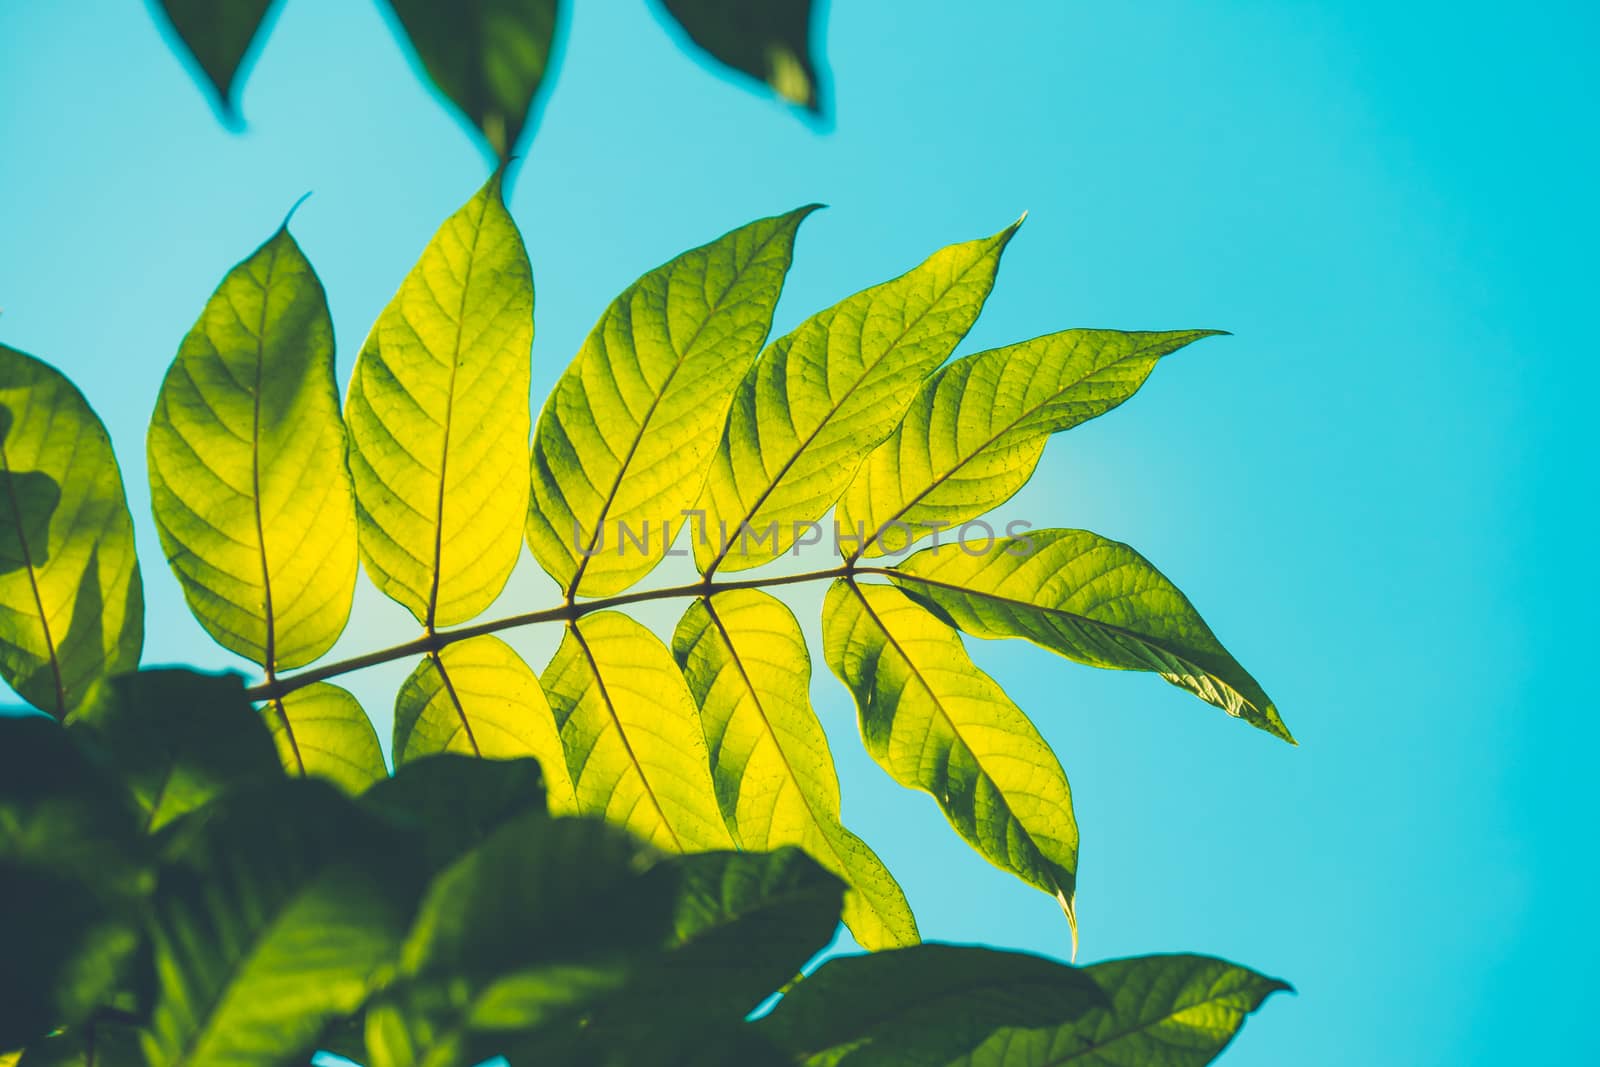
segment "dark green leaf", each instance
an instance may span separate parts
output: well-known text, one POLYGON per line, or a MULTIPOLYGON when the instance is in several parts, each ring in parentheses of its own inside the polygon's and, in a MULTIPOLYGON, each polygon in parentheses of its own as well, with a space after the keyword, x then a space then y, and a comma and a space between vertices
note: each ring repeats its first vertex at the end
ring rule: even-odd
MULTIPOLYGON (((118 1023, 96 1021, 78 1026, 29 1045, 21 1059, 19 1067, 148 1067, 141 1046, 139 1032, 131 1026, 118 1023)), ((7 1067, 4 1058, 0 1056, 0 1067, 7 1067)))
POLYGON ((257 36, 263 33, 263 24, 274 0, 158 0, 174 32, 212 91, 213 103, 225 124, 236 125, 239 121, 234 85, 245 57, 257 36))
POLYGON ((416 832, 430 869, 439 869, 485 839, 507 821, 526 813, 543 813, 547 806, 540 765, 532 759, 484 760, 444 752, 399 766, 394 777, 378 781, 362 797, 370 807, 416 832))
POLYGON ((720 63, 751 76, 771 87, 779 96, 818 115, 825 112, 824 92, 810 45, 812 35, 813 1, 807 0, 662 0, 664 8, 683 28, 693 42, 720 63))

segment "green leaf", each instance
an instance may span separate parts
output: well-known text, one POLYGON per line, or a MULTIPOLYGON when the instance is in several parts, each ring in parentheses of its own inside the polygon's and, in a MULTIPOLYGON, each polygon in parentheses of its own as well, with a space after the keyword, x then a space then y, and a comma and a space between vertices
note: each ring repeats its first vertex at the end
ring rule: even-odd
POLYGON ((398 767, 395 775, 375 783, 362 797, 364 803, 417 836, 428 870, 437 871, 491 835, 498 827, 523 814, 546 812, 547 800, 540 765, 532 759, 485 760, 445 753, 416 759, 398 767))
POLYGON ((78 1024, 112 991, 137 944, 139 908, 150 884, 138 814, 127 792, 75 746, 67 731, 45 716, 0 716, 0 886, 4 886, 0 927, 0 1048, 19 1048, 60 1026, 78 1024))
POLYGON ((815 205, 743 226, 706 245, 683 254, 641 277, 609 306, 547 401, 538 423, 531 466, 533 501, 526 534, 536 559, 567 592, 591 596, 615 594, 644 576, 662 559, 698 497, 733 392, 765 340, 791 257, 795 231, 815 205))
POLYGON ((819 115, 825 110, 817 67, 810 46, 813 0, 772 0, 762 3, 742 3, 737 0, 661 0, 665 9, 695 44, 719 62, 769 85, 781 98, 819 115))
POLYGON ((282 1064, 308 1047, 332 1018, 355 1011, 365 999, 375 971, 395 957, 416 892, 399 863, 404 846, 328 782, 288 778, 264 787, 238 790, 205 809, 161 877, 151 928, 159 990, 144 1045, 150 1063, 282 1064))
POLYGON ((1109 1005, 1108 997, 1086 971, 1033 955, 966 946, 928 944, 903 949, 831 959, 792 987, 757 1026, 809 1067, 921 1067, 968 1062, 960 1058, 1003 1027, 1054 1027, 1084 1018, 1092 1010, 1109 1005))
POLYGON ((437 88, 481 133, 487 145, 502 161, 509 158, 517 144, 548 67, 559 13, 559 0, 484 0, 468 5, 438 4, 435 0, 389 0, 424 72, 437 88))
POLYGON ((937 528, 953 528, 1004 503, 1030 479, 1048 437, 1109 411, 1133 395, 1144 383, 1160 358, 1216 331, 1141 333, 1081 329, 1064 331, 960 359, 933 374, 891 436, 866 460, 840 502, 836 517, 841 528, 862 539, 847 559, 902 551, 937 528))
POLYGON ((226 275, 184 340, 161 386, 146 442, 152 505, 163 548, 192 611, 211 636, 226 648, 274 672, 310 663, 331 648, 348 620, 357 572, 355 515, 334 373, 334 340, 325 295, 313 268, 285 227, 226 275))
POLYGON ((871 950, 916 943, 917 925, 900 887, 872 850, 841 824, 839 786, 826 736, 809 702, 810 658, 797 621, 780 601, 758 590, 733 590, 691 603, 673 637, 673 652, 700 707, 718 799, 727 824, 741 848, 766 850, 789 844, 800 847, 850 884, 842 916, 858 942, 871 950))
POLYGON ((992 237, 945 248, 905 275, 857 294, 807 320, 793 332, 770 345, 740 383, 698 507, 706 514, 696 539, 695 559, 702 572, 749 569, 776 557, 796 542, 804 524, 819 519, 847 486, 858 465, 894 430, 924 377, 946 359, 973 324, 992 287, 1002 252, 1017 224, 992 237))
POLYGON ((529 395, 533 296, 531 269, 518 232, 503 202, 499 172, 464 207, 444 223, 373 328, 356 362, 345 405, 351 440, 350 466, 356 489, 362 557, 375 584, 430 629, 465 621, 486 609, 502 589, 519 553, 528 500, 529 395))
POLYGON ((535 674, 512 648, 491 634, 456 642, 422 659, 401 688, 396 701, 393 751, 397 767, 433 753, 454 752, 500 759, 533 756, 544 769, 552 806, 562 812, 574 810, 573 791, 553 713, 535 674))
POLYGON ((359 793, 388 774, 376 732, 356 698, 342 687, 319 681, 271 701, 264 713, 283 768, 292 775, 325 777, 349 793, 359 793))
MULTIPOLYGON (((20 1067, 147 1067, 141 1048, 138 1030, 130 1026, 116 1023, 93 1022, 61 1032, 29 1045, 21 1059, 20 1067)), ((0 1067, 9 1067, 4 1056, 0 1056, 0 1067)))
POLYGON ((689 852, 733 847, 719 809, 698 709, 669 652, 647 628, 619 613, 607 611, 588 615, 568 627, 560 647, 541 679, 557 720, 580 812, 604 816, 666 851, 689 852))
POLYGON ((235 84, 245 57, 260 33, 273 0, 158 0, 173 30, 212 92, 212 102, 224 123, 235 127, 240 121, 235 99, 235 84))
POLYGON ((146 832, 157 832, 176 819, 203 806, 237 785, 274 779, 283 775, 270 734, 245 697, 241 678, 234 674, 205 674, 179 669, 160 669, 126 674, 98 682, 82 705, 67 720, 73 739, 94 746, 126 782, 142 814, 146 832))
POLYGON ((1084 970, 1104 991, 1111 1003, 1056 1027, 1000 1030, 960 1062, 975 1067, 1120 1067, 1129 1063, 1149 1067, 1201 1067, 1220 1055, 1251 1013, 1272 993, 1291 989, 1287 984, 1219 959, 1188 955, 1142 957, 1096 964, 1084 970))
POLYGON ((985 638, 1022 637, 1076 661, 1103 668, 1151 671, 1223 710, 1293 744, 1293 739, 1266 693, 1221 645, 1182 592, 1131 547, 1082 530, 1036 530, 1025 537, 999 540, 982 555, 954 549, 926 550, 905 561, 890 576, 913 595, 933 605, 963 631, 985 638))
POLYGON ((959 834, 991 862, 1057 898, 1077 936, 1073 902, 1079 837, 1067 780, 1055 756, 1024 713, 970 659, 955 632, 894 588, 839 581, 830 588, 823 609, 824 650, 832 671, 853 691, 868 752, 901 784, 933 795, 959 834))
POLYGON ((32 705, 61 718, 78 705, 94 679, 137 666, 143 641, 143 597, 131 522, 119 470, 106 431, 77 389, 52 366, 0 344, 0 676, 32 705))

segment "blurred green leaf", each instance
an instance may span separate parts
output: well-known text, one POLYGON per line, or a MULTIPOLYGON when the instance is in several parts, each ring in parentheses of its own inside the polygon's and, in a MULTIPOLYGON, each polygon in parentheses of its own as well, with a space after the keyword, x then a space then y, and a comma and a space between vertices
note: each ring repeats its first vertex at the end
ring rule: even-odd
POLYGON ((236 98, 236 86, 244 60, 256 38, 264 32, 263 24, 274 0, 158 0, 176 36, 209 87, 213 104, 225 125, 237 126, 240 121, 236 98))
POLYGON ((440 869, 516 816, 546 812, 546 797, 540 765, 532 759, 482 760, 445 752, 414 760, 399 767, 393 777, 377 781, 363 796, 364 804, 416 832, 430 870, 440 869))
MULTIPOLYGON (((29 1045, 21 1059, 20 1067, 148 1067, 141 1048, 139 1032, 130 1025, 101 1021, 92 1021, 51 1036, 29 1045)), ((1 1055, 0 1067, 12 1067, 1 1055)))
POLYGON ((137 667, 143 641, 143 596, 132 527, 119 470, 106 431, 77 388, 52 366, 0 344, 0 676, 32 705, 61 719, 79 704, 95 679, 137 667))
POLYGON ((763 0, 756 2, 733 0, 662 0, 662 5, 698 47, 723 64, 770 86, 780 97, 815 114, 824 114, 823 89, 811 47, 813 0, 763 0))

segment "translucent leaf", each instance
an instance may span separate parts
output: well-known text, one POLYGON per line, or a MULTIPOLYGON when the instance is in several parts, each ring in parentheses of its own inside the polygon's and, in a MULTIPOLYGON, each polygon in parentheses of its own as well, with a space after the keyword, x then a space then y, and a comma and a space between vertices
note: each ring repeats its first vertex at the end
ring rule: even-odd
POLYGON ((771 0, 761 3, 742 3, 737 0, 663 0, 663 6, 696 45, 721 63, 767 84, 781 97, 818 115, 825 110, 817 67, 810 47, 813 0, 771 0))
POLYGON ((1082 530, 1038 530, 1017 539, 1001 539, 981 554, 949 548, 922 551, 904 562, 891 577, 911 594, 932 604, 962 630, 984 638, 1023 637, 1071 659, 1097 667, 1151 671, 1237 717, 1293 744, 1293 739, 1266 693, 1221 645, 1184 595, 1131 547, 1082 530))
POLYGON ((61 718, 78 705, 96 678, 135 668, 142 648, 144 603, 131 521, 118 468, 106 431, 77 389, 53 367, 0 344, 0 676, 34 706, 61 718))
POLYGON ((1078 836, 1068 783, 1057 759, 1032 724, 993 680, 972 663, 955 632, 895 588, 837 582, 829 589, 823 612, 825 651, 830 667, 855 695, 863 738, 871 755, 901 784, 931 793, 961 836, 990 861, 1056 898, 1076 931, 1073 908, 1078 836))
POLYGON ((349 793, 359 793, 388 774, 379 742, 370 720, 354 696, 337 685, 318 681, 270 702, 264 714, 284 769, 293 775, 322 777, 332 781, 349 793))
POLYGON ((440 92, 480 131, 489 147, 503 160, 508 158, 517 144, 549 64, 559 8, 559 0, 481 0, 469 5, 440 4, 433 0, 389 0, 425 72, 440 92))
POLYGON ((233 126, 239 122, 234 86, 244 59, 259 34, 274 0, 159 0, 159 5, 211 92, 213 105, 224 122, 233 126))
POLYGON ((132 793, 147 832, 155 832, 240 784, 282 777, 282 770, 269 732, 245 697, 241 678, 234 674, 204 674, 186 670, 162 669, 125 674, 97 683, 83 704, 68 719, 69 730, 78 742, 92 745, 113 766, 132 793))
POLYGON ((530 267, 519 234, 503 203, 498 173, 464 207, 444 223, 373 328, 356 363, 346 402, 362 556, 373 581, 428 628, 459 623, 482 612, 499 594, 517 559, 528 505, 529 390, 533 295, 530 267))
POLYGON ((348 619, 357 571, 355 515, 334 371, 334 338, 322 285, 285 227, 226 275, 183 342, 161 386, 146 442, 152 505, 164 551, 197 620, 226 648, 274 671, 309 664, 333 646, 348 619))
POLYGON ((925 384, 902 421, 860 469, 836 509, 839 527, 863 539, 845 555, 873 557, 905 549, 931 533, 929 526, 953 528, 1005 502, 1031 478, 1047 437, 1107 412, 1135 394, 1161 357, 1216 331, 1130 333, 1102 330, 1070 330, 962 358, 936 372, 925 384))
POLYGON ((405 929, 415 889, 394 876, 401 844, 327 782, 291 778, 263 788, 238 790, 206 810, 162 874, 150 928, 159 990, 144 1045, 149 1063, 283 1064, 308 1047, 331 1018, 355 1011, 364 1002, 374 971, 395 955, 405 929))
POLYGON ((797 541, 802 524, 819 519, 846 487, 861 461, 893 431, 926 375, 945 360, 973 324, 992 287, 1002 251, 1016 229, 1015 224, 993 237, 945 248, 905 275, 857 294, 816 315, 766 349, 738 387, 699 507, 705 512, 704 528, 696 532, 695 558, 702 571, 748 569, 777 557, 797 541))
POLYGON ((697 499, 734 390, 764 342, 790 261, 795 231, 814 205, 784 215, 760 220, 677 257, 640 278, 608 308, 557 385, 538 420, 532 463, 533 503, 526 532, 535 557, 566 591, 591 596, 617 593, 648 573, 662 558, 697 499))
POLYGON ((491 634, 453 643, 421 659, 396 696, 394 752, 397 767, 434 753, 451 752, 502 759, 531 756, 542 766, 552 808, 564 812, 574 810, 574 800, 560 739, 550 707, 536 675, 513 649, 491 634))
POLYGON ((916 922, 898 884, 873 851, 841 824, 839 786, 826 736, 809 701, 810 659, 799 625, 786 605, 758 590, 735 590, 693 602, 680 621, 673 639, 673 652, 701 709, 717 794, 727 824, 742 849, 768 850, 784 845, 799 846, 852 886, 845 898, 843 918, 860 944, 872 950, 917 942, 916 922))
POLYGON ((0 716, 0 879, 4 900, 0 919, 0 1048, 19 1048, 62 1025, 73 1025, 88 1017, 117 983, 127 960, 136 947, 143 899, 151 884, 138 811, 124 789, 75 746, 69 733, 45 716, 0 716))
POLYGON ((695 702, 667 649, 644 626, 614 611, 591 613, 571 626, 541 680, 559 725, 579 811, 608 818, 664 850, 683 852, 730 848, 734 844, 722 819, 710 773, 706 744, 695 702))
POLYGON ((923 1067, 927 1064, 953 1064, 1002 1027, 1054 1027, 1110 1003, 1088 972, 1033 955, 966 946, 927 944, 904 949, 831 959, 793 986, 757 1026, 806 1064, 827 1064, 842 1067, 923 1067))

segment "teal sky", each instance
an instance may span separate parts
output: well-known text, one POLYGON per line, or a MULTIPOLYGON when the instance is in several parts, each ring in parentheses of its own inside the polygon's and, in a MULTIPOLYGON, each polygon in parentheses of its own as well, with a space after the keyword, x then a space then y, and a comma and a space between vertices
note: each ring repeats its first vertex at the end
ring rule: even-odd
MULTIPOLYGON (((510 200, 535 265, 534 395, 541 400, 609 299, 648 267, 751 219, 817 200, 832 205, 804 225, 776 329, 904 269, 938 246, 990 233, 1029 210, 967 352, 1070 326, 1231 329, 1170 359, 1126 407, 1053 441, 1037 476, 1005 514, 1129 541, 1174 579, 1275 698, 1302 745, 1292 750, 1147 675, 1096 673, 1018 643, 974 643, 973 654, 1037 721, 1071 776, 1081 828, 1081 960, 1181 949, 1220 954, 1293 981, 1299 995, 1272 1000, 1223 1059, 1230 1065, 1571 1063, 1590 1029, 1596 704, 1587 675, 1595 600, 1593 358, 1596 18, 1590 5, 1417 2, 837 3, 826 21, 837 119, 825 132, 687 56, 647 4, 578 3, 563 63, 510 200)), ((214 285, 309 190, 292 226, 330 292, 343 379, 369 325, 437 224, 480 185, 488 166, 464 131, 418 84, 371 0, 290 0, 241 95, 247 132, 226 132, 139 2, 0 3, 0 339, 59 365, 83 387, 117 443, 138 528, 149 603, 146 661, 241 667, 202 633, 161 564, 145 487, 142 439, 162 372, 214 285)), ((847 820, 900 876, 926 936, 1066 954, 1068 934, 1053 902, 978 860, 947 828, 930 798, 898 789, 860 749, 848 695, 818 662, 812 691, 841 767, 847 820)), ((409 616, 365 586, 337 656, 415 636, 409 616)), ((348 679, 385 735, 405 662, 348 679)), ((498 613, 549 603, 551 586, 525 558, 498 613)), ((555 633, 520 634, 517 645, 541 668, 555 633)), ((821 589, 789 597, 814 635, 821 589)), ((646 617, 670 629, 673 608, 646 617)))

